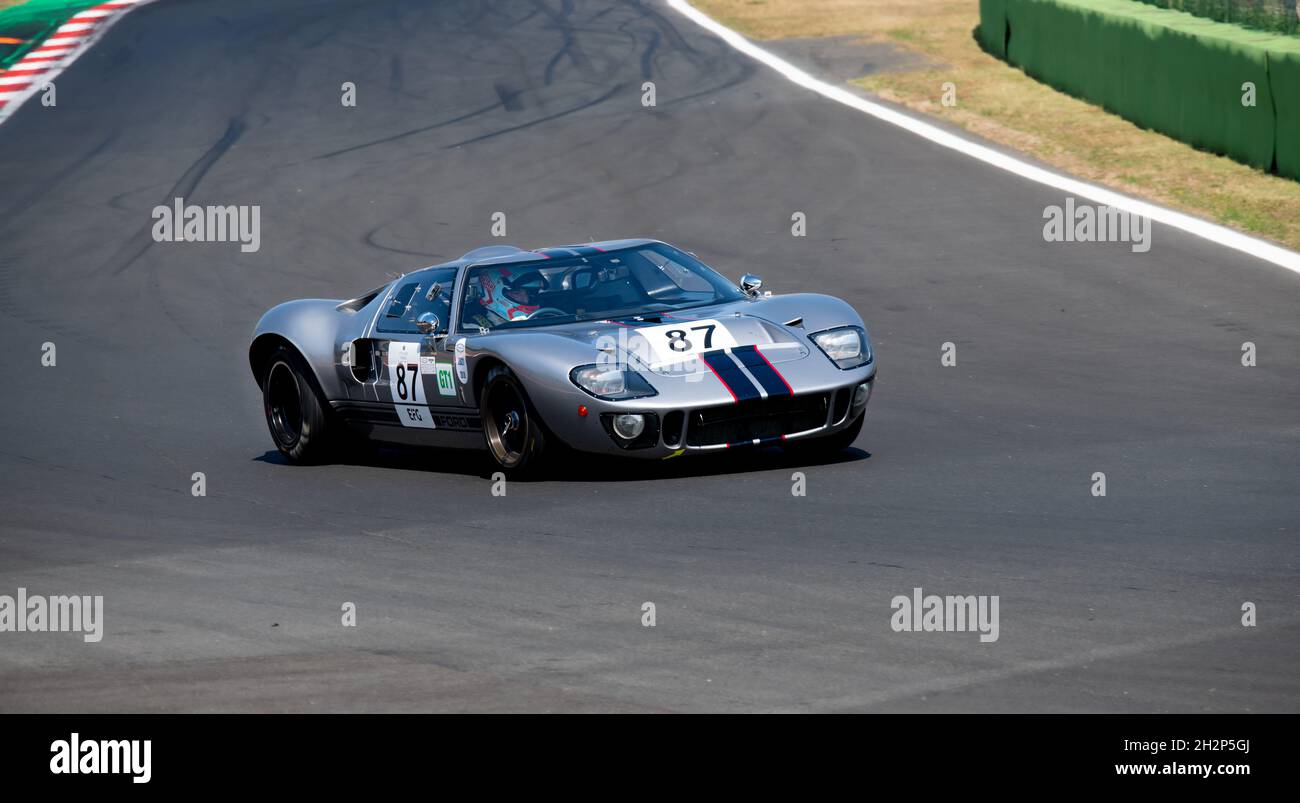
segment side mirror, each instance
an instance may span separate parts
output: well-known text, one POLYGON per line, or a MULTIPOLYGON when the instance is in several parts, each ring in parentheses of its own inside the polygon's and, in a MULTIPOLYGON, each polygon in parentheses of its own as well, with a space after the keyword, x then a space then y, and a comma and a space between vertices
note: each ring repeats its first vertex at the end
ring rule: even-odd
POLYGON ((761 278, 755 275, 746 273, 740 278, 740 287, 743 292, 751 298, 757 297, 758 293, 762 286, 763 282, 761 278))
POLYGON ((425 312, 414 322, 417 328, 422 334, 427 335, 433 334, 437 331, 440 321, 437 315, 431 312, 425 312))

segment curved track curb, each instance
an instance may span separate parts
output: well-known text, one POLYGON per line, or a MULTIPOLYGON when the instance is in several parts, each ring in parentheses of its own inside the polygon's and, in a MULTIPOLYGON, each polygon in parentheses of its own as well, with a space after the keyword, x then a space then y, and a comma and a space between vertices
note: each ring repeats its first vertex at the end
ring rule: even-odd
POLYGON ((90 48, 112 25, 128 12, 154 0, 109 0, 101 4, 81 11, 73 15, 49 37, 8 69, 0 72, 0 123, 12 115, 25 101, 45 88, 59 74, 90 48))

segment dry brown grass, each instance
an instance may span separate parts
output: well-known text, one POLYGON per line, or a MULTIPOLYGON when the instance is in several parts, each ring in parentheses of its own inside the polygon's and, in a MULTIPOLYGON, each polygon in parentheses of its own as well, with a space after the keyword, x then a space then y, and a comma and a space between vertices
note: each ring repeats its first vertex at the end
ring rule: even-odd
POLYGON ((1005 144, 1079 177, 1247 232, 1269 238, 1300 251, 1300 182, 1269 175, 1226 158, 1205 153, 1163 135, 1140 128, 1093 105, 1054 90, 982 51, 971 34, 978 23, 978 0, 693 0, 694 4, 724 23, 756 39, 854 34, 868 40, 889 42, 928 58, 931 67, 868 75, 853 82, 881 97, 950 122, 990 140, 1005 144), (957 106, 941 106, 942 84, 951 81, 956 86, 957 106))

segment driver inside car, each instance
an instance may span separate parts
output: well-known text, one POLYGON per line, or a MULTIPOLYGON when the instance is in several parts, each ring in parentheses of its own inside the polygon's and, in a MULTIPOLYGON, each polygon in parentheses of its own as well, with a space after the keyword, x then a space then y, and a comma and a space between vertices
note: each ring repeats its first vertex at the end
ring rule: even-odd
POLYGON ((506 268, 500 268, 494 278, 491 271, 484 271, 479 274, 480 296, 477 302, 489 312, 506 322, 526 320, 539 309, 538 305, 528 303, 533 299, 528 286, 534 282, 540 285, 541 275, 534 270, 512 280, 512 272, 506 268))

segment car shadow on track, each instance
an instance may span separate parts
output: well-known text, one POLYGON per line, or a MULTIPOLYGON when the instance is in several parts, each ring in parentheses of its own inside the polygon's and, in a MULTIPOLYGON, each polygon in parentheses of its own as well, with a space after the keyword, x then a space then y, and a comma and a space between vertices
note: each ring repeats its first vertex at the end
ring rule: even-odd
MULTIPOLYGON (((511 477, 511 481, 534 483, 553 482, 623 482, 712 476, 849 464, 870 459, 872 453, 852 447, 831 455, 773 448, 741 448, 725 454, 685 456, 661 460, 626 459, 570 453, 554 457, 542 471, 511 477)), ((490 479, 499 469, 485 452, 385 445, 355 450, 335 460, 334 464, 471 476, 490 479)), ((253 459, 259 462, 287 466, 288 462, 277 450, 270 450, 253 459)))

